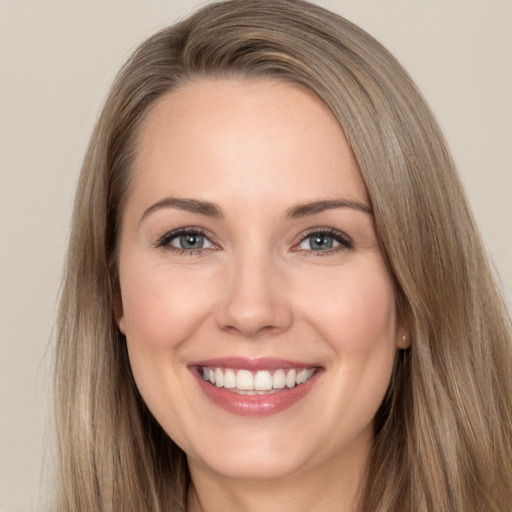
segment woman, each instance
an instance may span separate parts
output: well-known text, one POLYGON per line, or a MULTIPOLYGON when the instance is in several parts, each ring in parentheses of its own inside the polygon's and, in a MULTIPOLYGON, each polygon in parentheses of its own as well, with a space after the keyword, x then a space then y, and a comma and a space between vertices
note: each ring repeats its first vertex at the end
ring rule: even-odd
POLYGON ((213 4, 144 42, 117 77, 90 142, 77 193, 59 321, 56 390, 63 510, 331 510, 362 511, 509 510, 512 503, 512 366, 510 320, 496 289, 452 162, 435 121, 409 77, 389 53, 363 31, 338 16, 299 0, 251 0, 213 4))

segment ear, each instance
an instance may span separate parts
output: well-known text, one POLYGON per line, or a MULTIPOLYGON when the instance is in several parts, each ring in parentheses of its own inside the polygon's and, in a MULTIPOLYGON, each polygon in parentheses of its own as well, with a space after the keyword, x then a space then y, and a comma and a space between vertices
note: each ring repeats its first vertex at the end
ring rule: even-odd
POLYGON ((116 318, 116 319, 118 326, 119 329, 123 335, 126 335, 125 326, 125 321, 123 313, 120 317, 116 318))
POLYGON ((126 328, 122 300, 121 296, 121 292, 118 280, 115 280, 113 287, 113 312, 115 320, 119 329, 123 335, 126 335, 126 328))
POLYGON ((397 331, 397 348, 400 349, 406 349, 410 347, 411 343, 410 336, 404 326, 400 325, 397 331))
POLYGON ((114 314, 115 320, 119 329, 123 335, 126 335, 126 326, 123 307, 121 298, 120 293, 116 295, 114 302, 114 314))

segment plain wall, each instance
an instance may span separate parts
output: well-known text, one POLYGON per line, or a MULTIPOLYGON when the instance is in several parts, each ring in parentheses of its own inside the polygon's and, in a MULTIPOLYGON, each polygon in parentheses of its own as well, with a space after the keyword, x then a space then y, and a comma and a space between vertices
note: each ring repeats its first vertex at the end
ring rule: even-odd
MULTIPOLYGON (((50 413, 51 338, 75 184, 88 137, 110 83, 122 63, 139 42, 154 31, 193 10, 200 2, 182 0, 164 1, 40 1, 0 0, 0 343, 0 512, 43 510, 37 502, 40 475, 51 482, 51 430, 50 413), (42 463, 46 448, 49 462, 42 463)), ((321 4, 360 24, 393 52, 418 83, 441 124, 458 165, 485 242, 501 278, 509 306, 512 302, 512 202, 508 199, 512 188, 511 158, 512 136, 512 0, 317 0, 321 4)))

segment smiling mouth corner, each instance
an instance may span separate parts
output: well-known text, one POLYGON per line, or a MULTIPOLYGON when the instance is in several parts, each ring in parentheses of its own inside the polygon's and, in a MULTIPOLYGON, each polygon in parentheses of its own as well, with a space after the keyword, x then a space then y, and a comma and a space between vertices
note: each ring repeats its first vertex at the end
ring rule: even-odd
POLYGON ((293 388, 301 385, 308 381, 315 373, 319 369, 316 367, 295 369, 293 368, 271 370, 261 370, 253 371, 242 369, 227 368, 203 366, 198 366, 197 370, 202 379, 208 383, 219 388, 224 388, 235 393, 253 395, 274 393, 293 388))

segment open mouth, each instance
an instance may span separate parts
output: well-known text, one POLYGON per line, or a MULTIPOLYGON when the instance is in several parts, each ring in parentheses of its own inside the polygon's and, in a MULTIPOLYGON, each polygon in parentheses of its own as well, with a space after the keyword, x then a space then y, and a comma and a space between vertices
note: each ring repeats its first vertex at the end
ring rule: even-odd
POLYGON ((199 373, 206 382, 219 388, 223 388, 239 394, 252 395, 260 395, 274 393, 286 389, 294 388, 305 383, 315 374, 316 368, 291 368, 271 370, 260 370, 252 371, 245 369, 226 368, 202 366, 198 368, 199 373))
POLYGON ((277 358, 267 357, 252 359, 237 357, 225 357, 214 359, 195 361, 188 365, 198 384, 204 396, 212 403, 230 413, 243 416, 263 417, 275 414, 285 410, 302 401, 316 385, 324 371, 322 366, 277 358))

